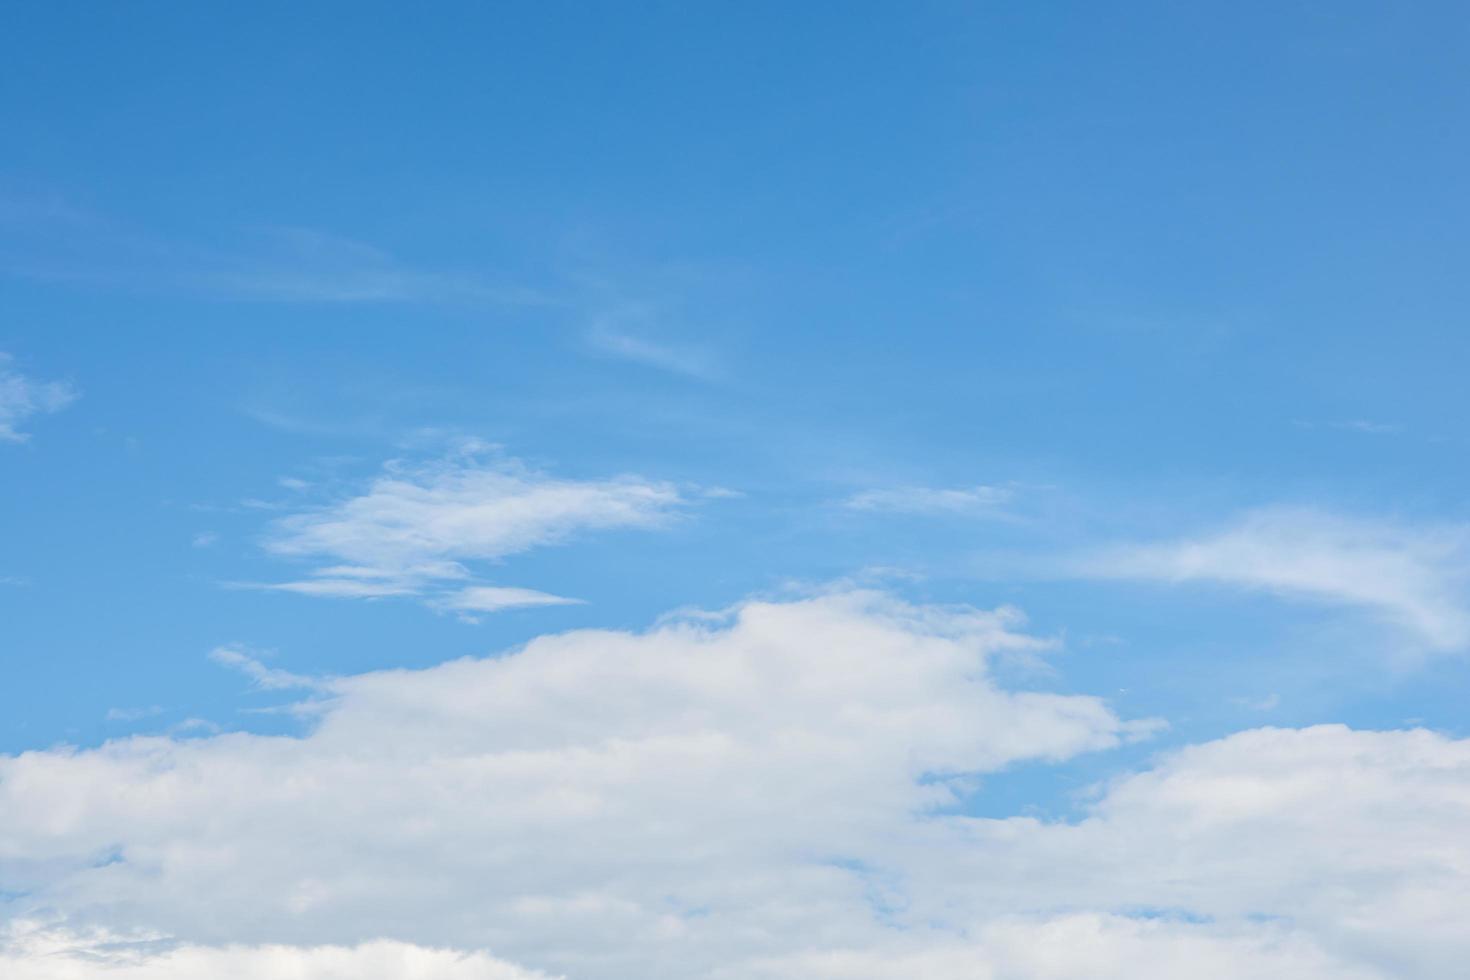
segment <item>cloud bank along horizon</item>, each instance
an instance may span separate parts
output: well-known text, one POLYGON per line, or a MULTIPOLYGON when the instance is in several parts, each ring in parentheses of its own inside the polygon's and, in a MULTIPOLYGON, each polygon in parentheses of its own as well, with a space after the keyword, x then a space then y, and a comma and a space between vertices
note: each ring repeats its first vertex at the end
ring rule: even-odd
POLYGON ((234 652, 223 658, 268 691, 311 690, 313 721, 301 735, 140 735, 90 747, 32 751, 0 761, 0 867, 32 915, 13 921, 4 954, 22 977, 55 963, 70 976, 172 977, 197 968, 250 977, 278 967, 321 978, 377 968, 386 976, 890 976, 915 970, 938 976, 1172 976, 1187 963, 1196 975, 1388 976, 1374 962, 1431 977, 1464 952, 1459 919, 1467 882, 1445 872, 1470 860, 1461 832, 1470 794, 1470 743, 1423 731, 1363 732, 1340 726, 1253 730, 1181 750, 1103 788, 1077 821, 967 817, 961 805, 991 774, 1028 761, 1057 762, 1151 736, 1159 720, 1122 718, 1097 697, 1003 688, 989 670, 995 658, 1047 648, 1016 612, 913 605, 877 591, 840 591, 803 598, 746 602, 720 615, 680 616, 642 633, 590 630, 544 636, 502 656, 348 676, 303 679, 234 652))

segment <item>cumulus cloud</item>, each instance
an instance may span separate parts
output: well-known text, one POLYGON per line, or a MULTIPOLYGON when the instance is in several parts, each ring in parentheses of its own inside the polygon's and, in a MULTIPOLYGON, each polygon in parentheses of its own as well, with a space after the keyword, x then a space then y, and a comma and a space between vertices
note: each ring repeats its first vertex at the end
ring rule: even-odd
POLYGON ((897 977, 928 980, 1181 980, 1238 980, 1264 977, 1297 980, 1387 980, 1382 973, 1344 962, 1313 943, 1311 939, 1282 926, 1257 924, 1220 928, 1174 919, 1088 913, 1066 913, 1047 917, 1004 916, 980 926, 965 940, 931 932, 874 949, 812 951, 717 972, 716 980, 787 980, 794 977, 828 980, 892 980, 897 977))
POLYGON ((913 514, 960 515, 993 514, 1013 497, 1012 491, 1008 488, 984 485, 965 488, 933 488, 917 486, 868 490, 857 493, 845 501, 845 506, 854 510, 913 514))
POLYGON ((883 942, 841 947, 813 946, 766 963, 746 964, 716 976, 732 978, 802 976, 867 980, 897 976, 1034 980, 1170 980, 1180 976, 1216 978, 1264 977, 1430 980, 1457 975, 1470 948, 1462 917, 1470 896, 1470 743, 1425 731, 1364 732, 1332 724, 1300 730, 1263 728, 1177 751, 1152 768, 1112 783, 1079 822, 953 817, 923 822, 881 857, 901 887, 888 901, 903 925, 883 942))
POLYGON ((400 942, 376 941, 353 946, 207 946, 161 943, 154 939, 95 931, 80 934, 35 923, 19 922, 0 932, 0 972, 9 980, 261 980, 553 980, 545 974, 524 970, 483 953, 426 948, 400 942))
POLYGON ((283 557, 320 562, 305 578, 255 586, 306 595, 341 598, 425 597, 436 608, 482 612, 517 606, 565 604, 574 600, 519 588, 489 586, 475 581, 470 563, 490 563, 536 548, 561 543, 582 532, 628 528, 648 529, 666 525, 686 500, 675 485, 628 476, 599 480, 559 479, 507 459, 485 460, 469 453, 427 464, 392 463, 360 493, 276 520, 267 537, 266 550, 283 557))
POLYGON ((1082 572, 1092 576, 1179 582, 1211 582, 1365 609, 1413 636, 1430 650, 1458 650, 1470 645, 1470 611, 1466 607, 1467 574, 1470 570, 1470 534, 1464 527, 1416 528, 1391 523, 1348 518, 1306 508, 1272 508, 1251 512, 1232 526, 1193 538, 1120 547, 1092 556, 1078 565, 1082 572))
POLYGON ((18 426, 37 415, 57 412, 74 402, 79 396, 75 388, 65 382, 44 382, 33 379, 14 369, 12 356, 0 351, 0 442, 24 442, 30 438, 29 434, 19 430, 18 426))
POLYGON ((988 772, 1114 746, 1149 729, 1084 696, 1004 690, 986 671, 996 654, 1046 646, 1024 632, 1017 612, 910 606, 872 592, 744 604, 723 615, 673 619, 646 633, 583 631, 547 636, 502 656, 315 681, 319 715, 304 736, 129 737, 91 749, 60 748, 0 758, 0 887, 10 919, 59 915, 62 948, 41 961, 34 949, 7 947, 7 976, 97 976, 63 936, 151 935, 125 980, 182 976, 403 976, 496 977, 520 967, 597 980, 771 980, 790 977, 1057 980, 1288 977, 1310 980, 1434 980, 1455 974, 1470 952, 1462 915, 1470 900, 1470 742, 1425 731, 1362 732, 1339 726, 1254 730, 1183 749, 1104 787, 1076 821, 976 818, 955 806, 988 772))
MULTIPOLYGON (((134 737, 92 748, 32 752, 0 760, 0 885, 17 915, 41 908, 62 910, 74 928, 148 929, 194 945, 350 945, 383 937, 429 946, 492 950, 516 963, 577 977, 696 977, 730 964, 790 953, 809 941, 841 946, 867 942, 874 925, 868 871, 955 802, 977 773, 1114 746, 1145 731, 1092 697, 1003 690, 986 673, 993 654, 1045 645, 1024 633, 1017 612, 914 607, 868 593, 744 604, 720 619, 676 619, 645 633, 586 631, 543 637, 503 657, 321 680, 331 699, 305 736, 134 737)), ((226 659, 255 675, 252 659, 236 651, 226 659)))
POLYGON ((1331 725, 1302 729, 1257 729, 1179 751, 1150 771, 1128 777, 1111 786, 1085 819, 1075 824, 1048 824, 1024 818, 952 822, 941 828, 947 844, 926 850, 947 860, 917 873, 918 859, 910 864, 915 893, 925 896, 920 913, 942 911, 946 900, 965 901, 975 911, 1072 907, 1172 914, 1212 930, 1237 929, 1265 921, 1287 928, 1369 976, 1434 979, 1454 975, 1470 949, 1462 914, 1470 900, 1470 841, 1462 831, 1470 817, 1470 742, 1425 731, 1367 732, 1331 725), (1006 893, 978 901, 966 878, 982 874, 1007 883, 1006 893))
MULTIPOLYGON (((1385 980, 1383 974, 1342 962, 1279 924, 1223 931, 1176 921, 1072 913, 1049 918, 1006 917, 988 924, 967 940, 925 934, 879 949, 814 951, 732 964, 709 973, 710 980, 790 980, 795 977, 828 980, 889 980, 918 976, 924 980, 1175 980, 1186 976, 1203 980, 1239 980, 1243 977, 1288 977, 1292 980, 1385 980)), ((80 934, 19 924, 0 940, 0 966, 8 980, 374 980, 554 980, 546 973, 525 969, 480 951, 459 951, 381 940, 350 946, 227 945, 211 946, 175 943, 97 931, 80 934)))

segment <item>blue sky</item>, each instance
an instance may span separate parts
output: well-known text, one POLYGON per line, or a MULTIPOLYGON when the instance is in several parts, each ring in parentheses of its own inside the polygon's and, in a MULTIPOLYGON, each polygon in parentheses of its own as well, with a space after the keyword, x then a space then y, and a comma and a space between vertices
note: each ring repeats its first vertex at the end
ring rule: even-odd
MULTIPOLYGON (((659 624, 698 610, 737 610, 710 642, 740 648, 769 617, 795 631, 768 642, 822 677, 802 637, 906 630, 918 649, 979 629, 957 609, 997 610, 1019 641, 986 639, 986 692, 1071 698, 1111 713, 1087 735, 933 766, 971 774, 939 813, 1084 821, 1102 786, 1154 778, 1262 731, 1346 731, 1464 745, 1470 618, 1465 399, 1467 21, 1456 4, 1266 4, 635 4, 256 5, 242 10, 162 4, 16 9, 0 43, 0 737, 0 752, 61 760, 143 744, 226 746, 233 731, 306 748, 367 714, 378 677, 435 678, 458 658, 520 658, 605 635, 663 650, 659 624)), ((521 967, 588 977, 650 975, 611 939, 549 953, 533 937, 435 927, 361 936, 333 923, 310 935, 265 922, 222 933, 165 908, 99 911, 5 850, 0 833, 0 895, 17 921, 59 908, 66 921, 166 933, 184 944, 398 941, 509 953, 521 967)), ((1433 976, 1439 940, 1390 935, 1363 960, 1332 945, 1326 914, 1299 935, 1313 968, 1433 976)), ((948 888, 902 856, 855 851, 840 866, 877 880, 890 865, 913 910, 948 888)), ((732 954, 691 942, 680 976, 765 976, 732 954)), ((1275 908, 1151 894, 1139 900, 1222 921, 1275 908)), ((871 975, 915 969, 910 928, 871 975)), ((773 975, 823 975, 775 942, 773 975)), ((124 865, 148 848, 104 826, 124 865)), ((971 674, 944 674, 922 692, 941 701, 971 674)), ((1093 908, 1066 891, 1027 907, 1093 908)), ((90 776, 61 773, 57 785, 85 794, 90 776)))

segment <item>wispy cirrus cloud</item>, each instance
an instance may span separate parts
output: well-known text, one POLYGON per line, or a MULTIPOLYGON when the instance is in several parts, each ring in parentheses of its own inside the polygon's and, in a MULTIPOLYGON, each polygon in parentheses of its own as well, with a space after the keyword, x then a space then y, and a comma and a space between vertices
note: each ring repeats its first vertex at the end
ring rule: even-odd
POLYGON ((220 646, 211 651, 209 657, 212 661, 242 673, 260 690, 275 691, 302 689, 317 689, 323 685, 318 679, 267 666, 258 654, 239 646, 220 646))
POLYGON ((710 380, 717 372, 716 360, 710 351, 686 344, 654 339, 653 328, 655 317, 650 306, 630 305, 614 310, 604 310, 595 315, 585 335, 586 344, 594 353, 697 379, 710 380))
POLYGON ((280 518, 271 525, 264 548, 278 557, 318 562, 304 578, 274 583, 255 583, 253 587, 321 597, 348 598, 418 597, 437 609, 467 614, 521 607, 565 605, 579 600, 524 588, 490 585, 480 580, 472 566, 496 562, 524 551, 562 543, 581 533, 617 529, 650 529, 668 525, 687 501, 676 485, 629 475, 590 481, 557 478, 506 457, 488 458, 473 450, 428 463, 392 462, 359 493, 280 518))
POLYGON ((0 272, 33 280, 90 284, 110 288, 171 291, 267 301, 338 304, 365 303, 462 303, 501 306, 546 306, 559 302, 545 292, 496 275, 493 270, 425 268, 375 245, 321 229, 277 224, 240 229, 213 241, 138 228, 52 197, 24 197, 0 195, 0 272))
POLYGON ((1403 432, 1403 427, 1399 425, 1363 419, 1352 419, 1331 424, 1335 428, 1373 435, 1388 435, 1397 434, 1403 432))
POLYGON ((1298 420, 1294 423, 1300 429, 1329 429, 1369 435, 1397 435, 1403 433, 1405 428, 1401 425, 1366 419, 1358 418, 1323 422, 1317 422, 1298 420))
POLYGON ((582 601, 524 588, 485 586, 471 586, 448 594, 433 601, 436 608, 463 613, 483 613, 518 608, 580 604, 582 601))
POLYGON ((1010 488, 986 485, 978 485, 970 487, 944 488, 909 486, 864 490, 844 500, 844 506, 852 510, 923 515, 948 515, 973 516, 998 514, 1001 508, 1013 499, 1015 493, 1010 488))
POLYGON ((498 280, 484 273, 429 270, 409 265, 382 248, 317 229, 276 225, 255 231, 253 249, 208 264, 196 275, 200 286, 249 297, 288 302, 347 303, 423 302, 428 303, 480 302, 495 305, 520 306, 546 305, 553 302, 544 292, 498 280))
POLYGON ((105 715, 105 720, 111 722, 133 722, 156 716, 163 713, 163 707, 156 705, 146 707, 130 708, 110 708, 105 715))
MULTIPOLYGON (((269 224, 220 230, 205 237, 136 227, 56 198, 0 195, 0 274, 41 281, 267 302, 315 304, 400 304, 543 309, 576 326, 583 352, 706 381, 720 374, 719 359, 711 349, 679 338, 663 321, 672 302, 629 301, 600 277, 548 273, 535 282, 522 281, 493 269, 466 265, 445 267, 414 260, 383 246, 326 229, 287 224, 269 224)), ((292 428, 298 421, 262 409, 262 421, 292 428)))
POLYGON ((1470 591, 1470 529, 1462 526, 1415 527, 1393 522, 1346 517, 1312 508, 1275 507, 1252 511, 1230 525, 1194 536, 1157 542, 1125 544, 1098 551, 1073 564, 1074 570, 1091 577, 1175 582, 1207 582, 1273 593, 1287 597, 1360 608, 1407 632, 1430 650, 1449 651, 1470 647, 1470 591))
POLYGON ((31 436, 17 428, 35 416, 57 412, 72 404, 81 394, 70 383, 55 381, 40 381, 23 374, 13 367, 14 361, 12 355, 0 351, 0 442, 25 442, 31 436))

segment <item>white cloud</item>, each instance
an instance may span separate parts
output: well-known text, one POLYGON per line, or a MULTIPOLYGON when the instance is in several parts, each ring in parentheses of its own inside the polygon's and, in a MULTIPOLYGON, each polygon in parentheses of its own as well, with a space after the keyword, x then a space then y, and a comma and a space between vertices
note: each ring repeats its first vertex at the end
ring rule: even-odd
MULTIPOLYGON (((1139 732, 1094 698, 1001 690, 985 676, 991 654, 1043 645, 1017 631, 1018 614, 910 607, 871 595, 841 595, 783 604, 747 603, 722 622, 673 621, 645 634, 587 631, 545 637, 508 656, 319 681, 335 697, 307 736, 131 737, 95 749, 34 752, 0 760, 0 890, 27 893, 13 905, 58 909, 78 928, 151 929, 192 944, 349 944, 385 937, 431 946, 489 950, 534 967, 586 977, 695 977, 725 963, 792 952, 794 942, 861 942, 873 929, 864 884, 849 863, 876 860, 953 798, 952 777, 1108 747, 1139 732)), ((273 687, 254 659, 234 651, 226 659, 273 687)))
POLYGON ((716 980, 782 980, 817 977, 827 980, 893 980, 900 977, 928 980, 1182 980, 1244 980, 1248 978, 1278 978, 1294 980, 1388 980, 1381 973, 1348 964, 1321 949, 1308 938, 1276 925, 1254 925, 1222 929, 1182 921, 1086 913, 1064 913, 1053 916, 1004 916, 981 925, 966 940, 930 933, 877 950, 822 950, 750 964, 715 974, 716 980))
POLYGON ((903 487, 883 489, 872 489, 858 493, 847 499, 844 504, 850 509, 914 514, 967 515, 994 514, 1013 497, 1012 491, 1003 487, 980 485, 966 488, 903 487))
MULTIPOLYGON (((1003 690, 986 674, 989 658, 1045 645, 1021 632, 1017 613, 912 606, 864 592, 741 606, 724 617, 672 620, 643 635, 589 630, 541 638, 506 656, 318 681, 332 697, 306 736, 142 737, 0 758, 0 890, 15 921, 49 910, 72 935, 149 933, 182 945, 138 949, 139 980, 181 977, 173 948, 198 956, 194 975, 266 977, 268 956, 314 980, 332 956, 369 978, 378 966, 358 945, 386 937, 415 965, 381 977, 452 976, 449 963, 513 970, 476 953, 575 978, 753 980, 818 977, 828 980, 1150 980, 1290 977, 1294 980, 1433 980, 1456 975, 1470 951, 1463 919, 1470 891, 1470 743, 1424 731, 1362 732, 1339 726, 1255 730, 1184 749, 1105 787, 1077 822, 971 818, 945 808, 960 790, 1000 768, 1112 746, 1141 732, 1094 698, 1003 690)), ((10 952, 9 977, 51 976, 33 952, 10 952)))
POLYGON ((112 708, 107 711, 105 717, 106 721, 113 721, 132 722, 159 715, 163 712, 162 707, 156 705, 142 708, 112 708))
POLYGON ((498 588, 474 583, 467 562, 491 562, 539 547, 561 543, 581 532, 625 528, 655 528, 668 524, 685 499, 674 485, 627 476, 601 480, 561 480, 509 460, 483 461, 469 453, 425 466, 393 463, 359 495, 275 521, 265 544, 278 556, 326 561, 304 579, 253 586, 308 595, 353 598, 423 596, 440 608, 486 611, 514 606, 562 604, 575 601, 522 589, 498 588))
POLYGON ((1332 424, 1337 428, 1373 435, 1388 435, 1397 434, 1402 431, 1402 426, 1361 419, 1353 419, 1332 424))
POLYGON ((1252 711, 1274 711, 1280 704, 1280 696, 1274 692, 1268 695, 1257 697, 1239 697, 1231 699, 1232 703, 1252 711))
POLYGON ((577 604, 581 601, 523 588, 481 586, 472 586, 450 594, 435 602, 437 606, 447 610, 467 612, 492 612, 505 609, 557 605, 577 604))
POLYGON ((110 934, 104 931, 81 934, 21 921, 0 932, 0 974, 8 980, 551 980, 545 974, 524 970, 482 953, 426 948, 399 942, 379 941, 353 946, 212 946, 160 944, 145 937, 110 934))
POLYGON ((257 688, 264 690, 316 689, 323 686, 323 681, 267 666, 256 656, 238 647, 226 646, 213 649, 209 655, 211 660, 240 672, 249 678, 257 688))
POLYGON ((1467 574, 1470 570, 1470 535, 1463 526, 1419 529, 1391 523, 1346 518, 1307 508, 1272 508, 1252 512, 1232 526, 1194 538, 1113 548, 1079 563, 1079 570, 1091 576, 1181 582, 1210 582, 1276 593, 1284 596, 1361 607, 1409 633, 1431 650, 1458 650, 1470 645, 1470 611, 1466 607, 1467 574))
POLYGON ((313 572, 317 577, 310 579, 280 583, 230 583, 241 587, 293 593, 303 595, 334 598, 359 598, 370 599, 400 596, 420 595, 427 583, 415 580, 377 580, 346 577, 323 576, 318 572, 313 572))
POLYGON ((651 340, 647 336, 629 331, 626 326, 627 322, 642 323, 645 329, 653 318, 652 310, 639 306, 629 306, 612 313, 604 313, 596 317, 586 335, 586 341, 592 349, 602 354, 674 373, 707 380, 715 374, 715 362, 709 352, 687 346, 678 346, 651 340))
POLYGON ((946 860, 913 874, 914 890, 927 898, 914 914, 940 913, 945 900, 964 900, 966 878, 982 874, 1007 883, 1006 895, 990 895, 984 905, 993 910, 1055 908, 1067 901, 1076 908, 1171 911, 1219 931, 1272 921, 1373 976, 1435 979, 1455 975, 1470 948, 1462 914, 1470 900, 1470 839, 1462 832, 1470 818, 1470 740, 1455 740, 1425 731, 1364 732, 1331 725, 1300 730, 1258 729, 1180 751, 1154 769, 1114 783, 1080 824, 1046 824, 1023 818, 948 824, 948 843, 928 849, 946 860))
POLYGON ((75 388, 65 382, 41 382, 21 374, 12 367, 13 359, 9 354, 0 351, 0 442, 24 442, 31 437, 17 428, 35 415, 58 412, 80 397, 75 388))
POLYGON ((1298 428, 1309 429, 1327 428, 1369 435, 1399 435, 1405 430, 1399 425, 1364 419, 1347 419, 1322 423, 1300 420, 1294 423, 1298 428))
POLYGON ((1153 769, 1112 783, 1078 823, 1050 823, 1019 817, 1001 820, 958 817, 924 822, 883 855, 881 864, 901 886, 888 900, 905 927, 884 944, 807 948, 773 960, 764 971, 741 968, 717 975, 731 978, 801 976, 866 980, 897 976, 1039 980, 1148 980, 1259 977, 1431 980, 1458 975, 1470 946, 1462 921, 1470 896, 1470 743, 1424 731, 1362 732, 1338 725, 1297 730, 1261 728, 1173 753, 1153 769))
MULTIPOLYGON (((739 963, 710 973, 711 980, 788 980, 805 977, 826 980, 1160 980, 1238 980, 1255 976, 1299 980, 1386 980, 1385 975, 1341 962, 1285 928, 1268 926, 1229 931, 1170 921, 1072 913, 1050 918, 1007 917, 988 924, 965 942, 927 934, 882 950, 827 950, 739 963)), ((42 929, 20 922, 0 944, 0 966, 7 980, 428 980, 552 980, 548 974, 524 969, 480 951, 461 951, 380 940, 352 946, 208 946, 166 943, 100 932, 79 935, 60 928, 42 929)))

